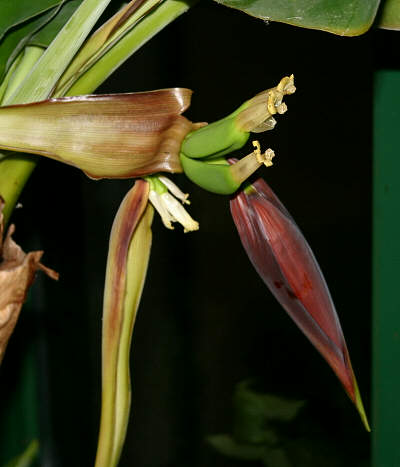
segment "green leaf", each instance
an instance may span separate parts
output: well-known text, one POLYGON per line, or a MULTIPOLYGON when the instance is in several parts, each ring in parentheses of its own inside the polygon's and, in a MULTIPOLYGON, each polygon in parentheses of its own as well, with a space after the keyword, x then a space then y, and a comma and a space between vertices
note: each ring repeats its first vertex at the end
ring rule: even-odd
POLYGON ((45 99, 49 96, 54 86, 72 59, 111 0, 84 0, 50 45, 21 85, 16 92, 7 103, 22 103, 33 102, 45 99))
POLYGON ((32 440, 24 452, 13 459, 7 463, 5 467, 30 467, 37 456, 39 451, 39 444, 36 439, 32 440))
POLYGON ((384 28, 382 29, 400 30, 400 4, 399 0, 385 0, 382 5, 380 13, 381 13, 379 20, 379 27, 384 28))
MULTIPOLYGON (((367 31, 373 23, 380 1, 379 0, 266 0, 216 0, 224 5, 241 10, 248 14, 262 19, 266 21, 277 21, 301 27, 322 30, 340 35, 349 36, 359 35, 367 31)), ((392 1, 396 4, 396 0, 392 1)))
POLYGON ((140 5, 137 10, 131 10, 130 5, 136 2, 131 2, 118 12, 106 23, 93 34, 83 46, 68 68, 58 84, 53 95, 57 97, 65 95, 78 95, 92 92, 114 71, 137 50, 167 25, 190 8, 198 0, 164 0, 156 7, 157 0, 151 0, 140 5), (124 12, 131 13, 125 16, 124 21, 120 15, 124 12))
POLYGON ((43 27, 30 38, 29 43, 31 45, 35 45, 45 47, 49 46, 50 43, 72 15, 77 8, 82 2, 82 0, 71 0, 61 7, 59 11, 55 17, 47 24, 43 27))
POLYGON ((140 4, 137 0, 133 0, 122 8, 89 37, 79 52, 74 58, 58 83, 53 95, 64 95, 71 86, 83 73, 89 69, 103 56, 139 22, 144 17, 160 3, 160 0, 149 0, 140 4))
POLYGON ((9 0, 1 0, 0 5, 0 40, 11 28, 37 16, 50 9, 64 2, 65 0, 9 0))
POLYGON ((26 22, 19 27, 14 28, 13 30, 6 35, 1 43, 0 50, 0 82, 3 78, 5 73, 22 50, 29 40, 31 36, 48 22, 49 22, 56 13, 58 8, 53 8, 53 9, 26 22))

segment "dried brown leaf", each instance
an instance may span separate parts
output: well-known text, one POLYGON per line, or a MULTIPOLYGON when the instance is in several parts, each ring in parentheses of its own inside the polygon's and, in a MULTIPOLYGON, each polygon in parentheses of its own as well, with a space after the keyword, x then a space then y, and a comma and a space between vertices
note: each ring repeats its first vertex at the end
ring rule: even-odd
POLYGON ((43 271, 50 277, 57 280, 59 274, 39 263, 44 252, 40 251, 31 252, 27 254, 18 246, 12 238, 15 229, 14 225, 11 225, 3 242, 3 232, 4 228, 2 210, 4 206, 4 201, 0 197, 0 364, 2 360, 9 340, 12 334, 18 319, 21 308, 26 298, 28 290, 34 279, 36 271, 39 269, 43 271))

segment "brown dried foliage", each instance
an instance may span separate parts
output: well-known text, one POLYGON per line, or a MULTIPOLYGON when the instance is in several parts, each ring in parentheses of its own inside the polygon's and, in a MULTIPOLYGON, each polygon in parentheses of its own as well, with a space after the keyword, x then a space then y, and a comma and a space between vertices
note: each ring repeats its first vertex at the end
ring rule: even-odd
POLYGON ((1 363, 9 340, 12 334, 20 314, 21 308, 26 298, 29 288, 33 282, 37 270, 42 270, 50 277, 57 280, 59 274, 39 263, 44 252, 40 251, 31 252, 27 254, 18 246, 12 238, 15 229, 14 224, 10 226, 3 242, 4 222, 2 212, 4 205, 4 200, 0 197, 0 363, 1 363))

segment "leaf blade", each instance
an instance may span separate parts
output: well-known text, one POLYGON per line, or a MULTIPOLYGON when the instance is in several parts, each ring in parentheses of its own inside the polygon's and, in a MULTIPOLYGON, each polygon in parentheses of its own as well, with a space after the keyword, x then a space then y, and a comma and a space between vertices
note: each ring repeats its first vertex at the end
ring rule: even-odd
POLYGON ((2 0, 0 3, 0 41, 11 28, 16 26, 43 13, 66 1, 64 0, 21 0, 17 1, 11 0, 2 0))
POLYGON ((75 54, 78 50, 98 19, 101 15, 111 0, 84 0, 55 38, 16 92, 7 103, 25 103, 39 101, 45 99, 50 95, 53 88, 75 54))
POLYGON ((47 24, 31 37, 29 41, 28 40, 29 45, 34 45, 42 47, 48 47, 57 34, 59 32, 82 2, 82 0, 70 0, 63 5, 62 5, 56 16, 47 24))
POLYGON ((347 0, 316 0, 312 1, 308 0, 297 0, 296 2, 284 0, 218 0, 218 3, 240 10, 252 16, 268 21, 275 21, 305 28, 316 29, 325 31, 340 35, 349 36, 360 35, 367 31, 371 26, 376 15, 380 0, 358 0, 350 2, 347 0))
POLYGON ((18 55, 28 43, 31 36, 51 20, 57 12, 57 8, 55 8, 26 22, 20 26, 14 29, 6 35, 1 44, 0 51, 0 82, 4 77, 4 75, 8 70, 18 55))

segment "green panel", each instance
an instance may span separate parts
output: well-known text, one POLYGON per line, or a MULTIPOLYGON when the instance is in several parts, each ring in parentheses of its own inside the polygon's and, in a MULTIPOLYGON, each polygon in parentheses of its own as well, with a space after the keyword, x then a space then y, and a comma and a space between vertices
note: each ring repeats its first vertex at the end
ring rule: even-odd
POLYGON ((400 245, 400 112, 400 71, 383 70, 376 73, 375 86, 374 119, 373 214, 373 418, 372 423, 373 445, 373 467, 393 467, 400 466, 400 371, 400 245))
POLYGON ((372 24, 381 0, 266 0, 216 0, 220 3, 233 8, 239 9, 251 15, 267 21, 276 21, 302 27, 322 30, 341 35, 350 36, 360 35, 368 30, 372 24))

